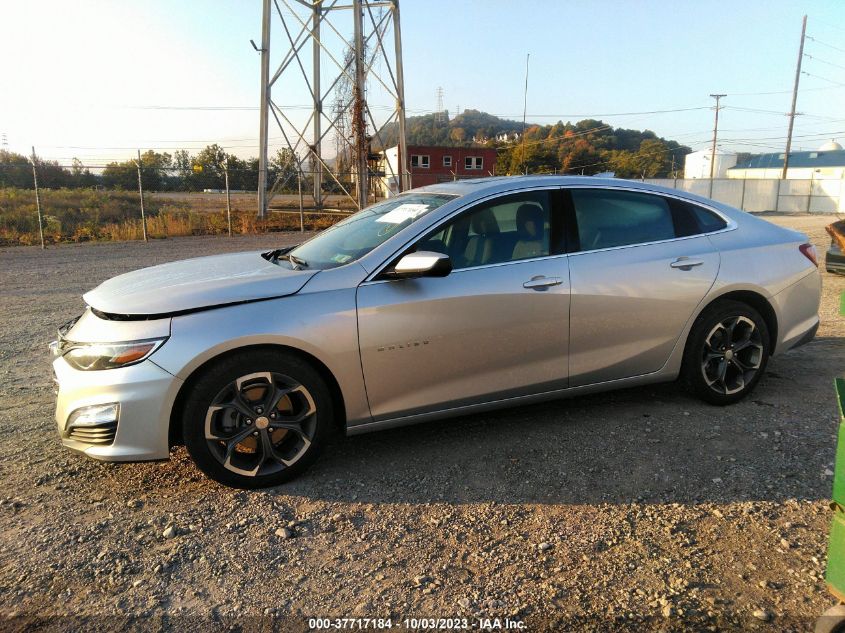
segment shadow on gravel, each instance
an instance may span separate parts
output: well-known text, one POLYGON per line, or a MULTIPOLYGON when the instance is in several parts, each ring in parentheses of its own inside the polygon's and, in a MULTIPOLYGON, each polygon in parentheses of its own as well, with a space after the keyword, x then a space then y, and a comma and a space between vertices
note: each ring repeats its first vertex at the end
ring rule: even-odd
POLYGON ((407 427, 347 438, 327 450, 317 464, 300 479, 276 490, 281 494, 294 494, 314 499, 384 503, 472 502, 572 504, 726 502, 748 500, 821 499, 829 497, 831 481, 824 471, 833 460, 836 413, 832 390, 821 376, 790 376, 795 358, 770 364, 771 371, 751 397, 740 404, 724 408, 708 406, 680 392, 676 385, 668 384, 588 396, 407 427))

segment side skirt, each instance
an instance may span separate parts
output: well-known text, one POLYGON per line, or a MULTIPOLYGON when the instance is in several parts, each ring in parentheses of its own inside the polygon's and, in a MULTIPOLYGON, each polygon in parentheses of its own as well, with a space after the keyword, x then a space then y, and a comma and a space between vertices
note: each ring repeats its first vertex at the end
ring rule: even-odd
POLYGON ((467 415, 488 411, 573 397, 581 395, 662 382, 671 382, 677 378, 677 374, 670 374, 663 369, 654 373, 611 381, 529 395, 490 401, 477 404, 461 406, 427 413, 410 415, 354 425, 347 428, 347 436, 356 435, 380 430, 400 427, 425 422, 467 415))

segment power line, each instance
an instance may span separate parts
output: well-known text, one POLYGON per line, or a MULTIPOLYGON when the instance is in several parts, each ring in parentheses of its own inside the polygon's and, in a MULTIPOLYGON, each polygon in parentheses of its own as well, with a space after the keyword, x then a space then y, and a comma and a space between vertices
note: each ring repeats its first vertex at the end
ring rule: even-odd
POLYGON ((845 53, 845 49, 840 48, 817 39, 807 34, 806 38, 814 42, 843 53, 845 53))
POLYGON ((844 70, 845 70, 845 66, 828 61, 811 55, 807 53, 804 53, 804 57, 828 65, 844 70))
POLYGON ((802 70, 802 74, 829 82, 838 86, 845 87, 845 83, 843 83, 825 78, 802 70))
MULTIPOLYGON (((525 116, 536 118, 557 118, 561 119, 570 118, 583 118, 587 119, 596 117, 648 115, 670 113, 693 111, 710 109, 710 105, 697 107, 681 108, 657 110, 634 112, 594 113, 572 113, 550 114, 535 114, 529 113, 525 116)), ((502 117, 511 117, 522 116, 522 113, 488 113, 493 116, 502 117)))
MULTIPOLYGON (((758 140, 783 140, 787 138, 786 136, 775 136, 771 137, 749 137, 727 138, 722 138, 722 142, 760 141, 758 140)), ((818 137, 823 138, 833 136, 837 136, 845 134, 845 130, 838 130, 836 131, 819 132, 808 134, 798 135, 794 135, 793 138, 801 138, 808 139, 814 137, 818 137)))
MULTIPOLYGON (((527 113, 527 117, 542 118, 589 118, 605 116, 632 116, 683 112, 707 109, 711 106, 700 106, 696 107, 675 108, 645 111, 627 112, 583 113, 527 113)), ((122 105, 115 108, 122 109, 147 110, 201 111, 254 111, 260 108, 253 106, 199 105, 122 105)), ((303 104, 279 105, 284 109, 295 109, 310 110, 313 106, 303 104)), ((417 109, 407 109, 408 112, 423 114, 436 114, 437 110, 417 109)), ((499 117, 521 117, 523 113, 487 113, 499 117)), ((391 110, 392 106, 382 105, 370 105, 369 109, 376 109, 391 110)))
POLYGON ((770 114, 785 115, 786 113, 782 111, 770 110, 755 108, 746 107, 740 106, 724 106, 725 110, 726 109, 737 111, 746 112, 766 114, 770 114))
MULTIPOLYGON (((744 93, 730 93, 727 95, 733 97, 736 96, 760 96, 773 95, 790 94, 792 90, 780 90, 778 91, 750 92, 744 93)), ((837 88, 833 86, 814 86, 816 87, 802 88, 802 92, 819 91, 835 89, 837 88)), ((809 74, 808 72, 803 74, 809 74)), ((816 77, 815 75, 810 75, 816 77)))

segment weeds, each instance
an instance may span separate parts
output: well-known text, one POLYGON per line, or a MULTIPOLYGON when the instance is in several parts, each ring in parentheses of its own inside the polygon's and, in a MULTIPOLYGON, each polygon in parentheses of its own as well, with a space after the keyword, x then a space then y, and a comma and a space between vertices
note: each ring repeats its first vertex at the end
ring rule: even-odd
MULTIPOLYGON (((110 240, 120 241, 142 239, 143 235, 137 192, 58 189, 41 191, 45 243, 53 243, 110 240)), ((228 230, 226 212, 205 200, 194 201, 188 197, 184 200, 160 199, 153 194, 145 197, 147 234, 152 239, 181 236, 226 234, 228 230), (194 203, 202 210, 196 211, 194 203)), ((39 233, 35 198, 32 190, 6 188, 0 190, 0 246, 39 244, 39 233)), ((300 228, 298 215, 273 213, 267 219, 258 219, 252 210, 238 210, 232 211, 232 233, 249 234, 296 230, 300 228)), ((306 230, 319 230, 330 226, 342 217, 305 213, 305 226, 306 230)))

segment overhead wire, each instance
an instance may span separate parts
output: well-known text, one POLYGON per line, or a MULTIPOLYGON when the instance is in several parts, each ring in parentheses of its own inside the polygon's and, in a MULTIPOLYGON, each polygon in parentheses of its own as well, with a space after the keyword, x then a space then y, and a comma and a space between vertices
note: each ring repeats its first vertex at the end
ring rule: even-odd
POLYGON ((804 53, 804 56, 812 60, 834 67, 845 70, 845 66, 838 64, 819 58, 807 53, 804 53))
POLYGON ((813 37, 810 35, 805 35, 806 39, 810 40, 816 43, 821 45, 832 49, 845 54, 845 49, 832 45, 813 37))

